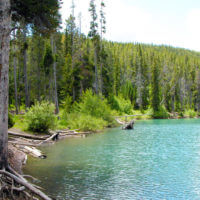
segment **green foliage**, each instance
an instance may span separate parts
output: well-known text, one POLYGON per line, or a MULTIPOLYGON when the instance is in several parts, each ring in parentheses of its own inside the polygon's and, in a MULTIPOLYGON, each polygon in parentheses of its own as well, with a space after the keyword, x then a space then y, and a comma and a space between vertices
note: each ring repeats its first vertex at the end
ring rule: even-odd
POLYGON ((188 111, 187 109, 184 113, 185 118, 186 117, 193 118, 197 116, 197 114, 194 110, 190 109, 188 111))
POLYGON ((97 118, 93 116, 85 114, 77 113, 72 113, 67 116, 66 124, 67 126, 68 127, 72 129, 78 129, 82 131, 96 131, 101 130, 107 126, 108 126, 108 123, 104 120, 101 118, 97 118))
POLYGON ((49 129, 55 129, 56 125, 56 117, 54 113, 55 111, 55 106, 52 104, 48 102, 43 102, 45 101, 41 102, 42 103, 37 102, 29 109, 25 116, 25 122, 26 120, 28 130, 35 132, 41 133, 49 131, 47 130, 49 129))
POLYGON ((148 109, 144 111, 138 110, 133 110, 133 114, 132 112, 133 115, 139 115, 137 116, 132 117, 135 119, 142 120, 152 119, 153 111, 153 109, 151 108, 148 109))
POLYGON ((30 24, 32 28, 33 27, 39 31, 43 33, 47 33, 58 26, 60 21, 60 16, 58 12, 61 2, 60 0, 50 0, 46 1, 30 0, 23 1, 19 0, 11 0, 11 4, 12 18, 13 21, 20 22, 23 20, 26 24, 30 24))
MULTIPOLYGON (((63 110, 61 114, 64 120, 69 113, 81 113, 105 120, 109 122, 113 120, 108 116, 124 115, 122 114, 130 115, 136 112, 135 109, 140 114, 146 113, 146 110, 153 108, 155 117, 166 117, 162 109, 160 111, 160 105, 164 105, 168 112, 177 113, 182 116, 195 116, 186 112, 187 108, 200 110, 200 74, 198 67, 200 64, 200 53, 173 47, 126 43, 127 44, 106 41, 101 39, 98 35, 96 13, 95 7, 96 3, 91 0, 90 12, 95 14, 91 20, 90 38, 83 34, 80 34, 72 15, 67 22, 65 33, 59 32, 54 33, 56 48, 56 66, 57 88, 59 104, 63 110), (99 92, 103 97, 82 97, 83 91, 89 90, 97 90, 97 84, 99 92), (68 94, 72 98, 75 105, 69 100, 65 99, 68 94), (114 115, 111 110, 117 111, 114 115), (109 106, 106 100, 105 97, 108 98, 109 106), (96 53, 96 59, 94 59, 94 53, 96 53)), ((39 100, 44 99, 48 99, 52 101, 53 91, 55 86, 52 62, 53 60, 49 37, 43 37, 40 33, 34 32, 27 37, 28 52, 27 50, 27 72, 29 75, 28 81, 30 88, 29 95, 30 103, 34 102, 36 98, 39 100)), ((17 89, 20 111, 25 102, 25 94, 23 76, 23 58, 20 46, 23 46, 23 36, 19 29, 16 34, 15 40, 11 39, 11 54, 10 65, 14 65, 13 64, 15 54, 17 61, 16 79, 14 77, 14 68, 9 69, 10 84, 9 91, 9 103, 15 105, 14 81, 17 80, 17 89), (16 47, 17 51, 13 51, 16 47)), ((140 116, 141 119, 146 118, 140 116)))
POLYGON ((90 0, 90 4, 89 11, 91 13, 91 17, 92 19, 90 23, 90 30, 88 36, 92 38, 94 40, 95 40, 98 34, 98 27, 97 18, 96 7, 95 2, 94 0, 90 0))
POLYGON ((46 49, 46 50, 43 63, 44 67, 45 74, 48 75, 49 75, 51 68, 52 65, 54 60, 52 50, 49 44, 47 44, 46 49))
POLYGON ((64 125, 73 129, 79 129, 83 131, 94 131, 101 130, 105 127, 109 126, 113 126, 115 122, 114 121, 112 110, 110 108, 107 102, 104 98, 99 96, 95 94, 90 90, 86 90, 80 100, 80 102, 75 102, 72 107, 71 102, 71 98, 67 97, 65 102, 61 116, 61 125, 64 125))
POLYGON ((12 128, 13 127, 15 123, 13 115, 10 113, 8 113, 8 128, 12 128))
POLYGON ((160 106, 157 111, 153 111, 153 113, 152 117, 156 119, 165 119, 169 118, 170 115, 169 114, 164 106, 160 106))
POLYGON ((132 114, 132 106, 130 100, 128 100, 124 99, 121 95, 117 96, 110 96, 109 99, 109 103, 111 107, 111 109, 117 110, 120 114, 124 114, 122 113, 128 114, 132 114))
POLYGON ((162 113, 163 109, 160 109, 160 97, 159 90, 160 92, 159 83, 159 69, 158 64, 156 61, 153 67, 152 76, 152 107, 154 111, 155 116, 158 115, 158 116, 161 115, 162 117, 162 113))
POLYGON ((64 101, 62 105, 63 108, 66 113, 70 113, 72 111, 73 107, 72 97, 68 95, 67 96, 64 101))
POLYGON ((15 128, 25 131, 27 130, 27 125, 25 121, 25 116, 23 115, 15 115, 13 116, 14 118, 15 123, 14 128, 15 128))
POLYGON ((107 102, 104 98, 99 96, 95 94, 93 94, 92 90, 87 90, 83 95, 81 99, 80 103, 76 104, 75 109, 81 113, 92 116, 96 118, 101 118, 106 121, 110 123, 112 123, 113 119, 111 116, 111 110, 107 102))

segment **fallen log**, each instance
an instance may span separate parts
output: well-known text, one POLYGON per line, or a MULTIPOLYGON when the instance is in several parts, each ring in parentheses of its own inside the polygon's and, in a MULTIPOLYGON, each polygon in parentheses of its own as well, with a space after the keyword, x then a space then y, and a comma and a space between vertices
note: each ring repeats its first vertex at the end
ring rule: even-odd
POLYGON ((31 146, 36 147, 34 146, 39 146, 39 144, 27 143, 27 142, 13 141, 8 141, 8 143, 15 145, 20 145, 27 146, 31 146))
MULTIPOLYGON (((42 159, 46 158, 46 155, 42 154, 42 152, 34 147, 32 147, 24 146, 25 153, 26 152, 30 154, 35 157, 42 158, 42 159)), ((23 152, 23 149, 22 150, 23 152)))
MULTIPOLYGON (((55 132, 54 133, 54 134, 45 140, 38 144, 41 145, 47 143, 51 141, 55 141, 58 140, 59 136, 59 133, 55 132)), ((51 132, 53 133, 52 130, 51 132)))
POLYGON ((124 125, 123 121, 122 123, 118 118, 115 118, 115 119, 119 124, 124 125))
POLYGON ((8 135, 17 137, 21 137, 29 139, 38 140, 45 140, 49 137, 47 136, 38 136, 27 134, 17 133, 12 131, 8 131, 8 135))

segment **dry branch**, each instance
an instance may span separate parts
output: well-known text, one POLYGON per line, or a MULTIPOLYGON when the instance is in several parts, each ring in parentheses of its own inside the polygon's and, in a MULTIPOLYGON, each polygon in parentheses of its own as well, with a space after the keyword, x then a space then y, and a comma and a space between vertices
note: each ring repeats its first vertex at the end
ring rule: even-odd
POLYGON ((36 188, 32 185, 26 181, 23 180, 25 179, 22 179, 13 174, 10 173, 4 170, 0 170, 0 174, 2 174, 6 176, 11 178, 12 179, 17 183, 25 187, 31 192, 38 196, 39 197, 44 200, 53 200, 50 198, 41 191, 36 188))

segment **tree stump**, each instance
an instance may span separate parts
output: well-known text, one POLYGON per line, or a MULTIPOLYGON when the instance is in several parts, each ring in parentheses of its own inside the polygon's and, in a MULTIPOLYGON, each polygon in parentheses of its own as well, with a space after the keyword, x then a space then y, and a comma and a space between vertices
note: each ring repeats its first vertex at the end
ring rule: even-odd
POLYGON ((122 127, 123 130, 130 130, 134 129, 134 121, 133 120, 128 123, 124 125, 126 126, 122 127))

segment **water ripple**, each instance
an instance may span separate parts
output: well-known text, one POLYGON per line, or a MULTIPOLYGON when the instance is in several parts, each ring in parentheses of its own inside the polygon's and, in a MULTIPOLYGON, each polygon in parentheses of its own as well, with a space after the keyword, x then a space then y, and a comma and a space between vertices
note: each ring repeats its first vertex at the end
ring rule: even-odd
POLYGON ((49 157, 45 160, 34 160, 29 162, 25 170, 25 172, 33 175, 41 180, 41 186, 46 189, 48 193, 58 199, 64 199, 111 200, 154 199, 152 200, 163 199, 200 199, 200 120, 153 120, 136 122, 134 131, 122 131, 120 128, 108 130, 106 133, 93 135, 84 139, 70 139, 57 143, 54 148, 46 147, 42 150, 46 152, 49 157))

